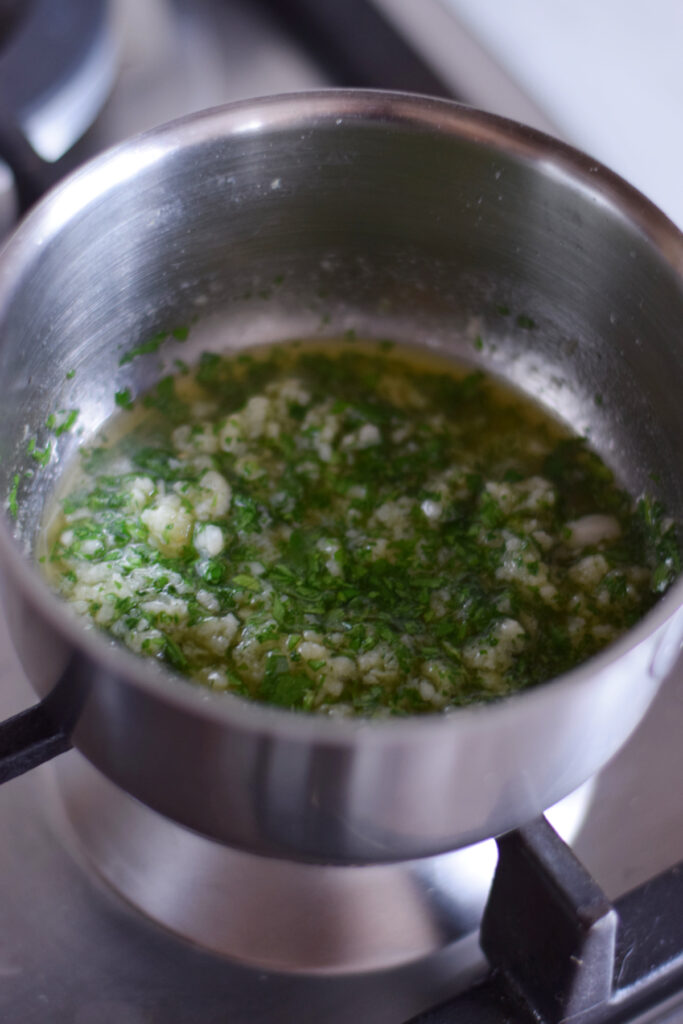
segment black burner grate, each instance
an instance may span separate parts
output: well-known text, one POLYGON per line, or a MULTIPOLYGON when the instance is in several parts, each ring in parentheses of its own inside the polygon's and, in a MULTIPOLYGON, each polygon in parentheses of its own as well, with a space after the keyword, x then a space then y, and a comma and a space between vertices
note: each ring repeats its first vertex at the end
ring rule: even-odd
POLYGON ((485 980, 453 1000, 414 1019, 413 1024, 549 1024, 618 1024, 655 1010, 683 987, 683 864, 668 870, 611 904, 603 892, 544 817, 498 840, 499 860, 481 928, 481 945, 493 969, 485 980))

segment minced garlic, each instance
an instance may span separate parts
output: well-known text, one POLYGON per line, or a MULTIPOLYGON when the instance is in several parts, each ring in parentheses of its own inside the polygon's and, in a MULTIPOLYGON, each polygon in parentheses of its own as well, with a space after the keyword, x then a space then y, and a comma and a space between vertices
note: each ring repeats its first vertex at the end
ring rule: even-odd
POLYGON ((636 511, 597 456, 535 407, 477 375, 373 345, 281 347, 257 356, 204 356, 192 378, 168 379, 142 401, 149 412, 122 412, 117 444, 90 447, 61 501, 47 563, 53 583, 80 615, 138 653, 159 658, 203 685, 298 709, 345 715, 436 711, 501 695, 548 679, 595 653, 641 616, 678 570, 676 535, 651 502, 636 511))

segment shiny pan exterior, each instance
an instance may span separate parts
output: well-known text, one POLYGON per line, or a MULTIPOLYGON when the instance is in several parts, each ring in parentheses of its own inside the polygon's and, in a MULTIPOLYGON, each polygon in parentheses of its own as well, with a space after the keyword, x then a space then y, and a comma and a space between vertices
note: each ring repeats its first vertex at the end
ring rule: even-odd
POLYGON ((525 823, 599 770, 636 727, 678 654, 683 627, 681 582, 630 632, 589 663, 545 685, 486 706, 415 719, 343 721, 288 712, 198 688, 119 648, 78 621, 49 590, 34 556, 55 482, 69 459, 115 409, 114 393, 127 386, 134 395, 151 385, 179 355, 188 362, 203 349, 233 347, 300 336, 338 336, 343 331, 410 341, 485 367, 526 391, 588 436, 634 494, 652 491, 683 521, 680 455, 683 438, 683 240, 676 228, 641 195, 593 160, 533 130, 447 102, 399 94, 330 91, 270 98, 216 109, 150 132, 100 156, 55 188, 21 224, 0 255, 0 491, 8 496, 16 482, 16 518, 6 509, 0 532, 4 599, 14 643, 34 688, 72 728, 73 744, 104 774, 143 802, 201 834, 261 854, 337 862, 397 860, 458 847, 525 823), (50 461, 43 469, 26 454, 28 437, 42 446, 49 412, 79 408, 78 430, 55 439, 50 461), (122 362, 121 355, 160 331, 192 322, 190 338, 122 362))

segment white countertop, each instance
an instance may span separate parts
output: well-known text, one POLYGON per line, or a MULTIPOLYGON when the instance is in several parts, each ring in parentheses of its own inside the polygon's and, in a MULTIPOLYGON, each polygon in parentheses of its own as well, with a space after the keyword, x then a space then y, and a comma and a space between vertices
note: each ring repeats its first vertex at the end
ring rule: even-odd
POLYGON ((683 0, 373 0, 464 102, 525 122, 555 134, 591 154, 633 183, 683 229, 683 0))
POLYGON ((536 104, 564 138, 606 163, 655 201, 679 226, 683 228, 683 2, 679 0, 496 0, 441 0, 536 104))

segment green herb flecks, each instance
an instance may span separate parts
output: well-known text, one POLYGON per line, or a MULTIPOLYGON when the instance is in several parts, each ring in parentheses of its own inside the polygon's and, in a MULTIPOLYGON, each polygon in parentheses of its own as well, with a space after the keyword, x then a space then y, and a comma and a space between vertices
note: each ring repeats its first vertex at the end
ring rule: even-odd
POLYGON ((584 439, 569 436, 532 406, 493 385, 483 374, 454 371, 444 363, 411 356, 385 340, 366 344, 350 332, 334 346, 297 344, 229 357, 206 353, 196 367, 165 378, 131 410, 128 388, 116 394, 122 429, 86 450, 55 522, 46 567, 59 591, 96 625, 141 654, 158 659, 200 684, 291 709, 346 715, 412 715, 487 700, 542 682, 591 656, 635 622, 681 570, 676 530, 658 504, 643 498, 637 509, 584 439))
POLYGON ((128 387, 115 392, 115 402, 118 407, 125 409, 130 409, 133 407, 133 403, 130 390, 128 387))
POLYGON ((154 335, 146 341, 132 348, 123 355, 119 360, 119 366, 125 365, 131 362, 138 357, 143 355, 156 353, 169 336, 167 331, 161 331, 154 335))
POLYGON ((69 410, 59 410, 55 413, 51 413, 47 418, 46 423, 46 427, 54 432, 57 437, 71 430, 78 418, 79 414, 79 409, 71 409, 69 410))
POLYGON ((50 441, 43 449, 39 448, 35 438, 31 438, 28 443, 27 448, 27 454, 38 463, 43 468, 49 463, 52 451, 52 444, 50 441))
POLYGON ((20 473, 15 473, 13 477, 12 484, 8 497, 8 506, 11 516, 16 519, 18 512, 18 493, 21 477, 20 473))
POLYGON ((180 342, 186 341, 189 334, 189 327, 183 325, 175 327, 169 331, 160 331, 145 341, 124 353, 119 360, 119 366, 123 366, 131 362, 139 356, 147 355, 156 353, 166 341, 173 340, 180 342))

